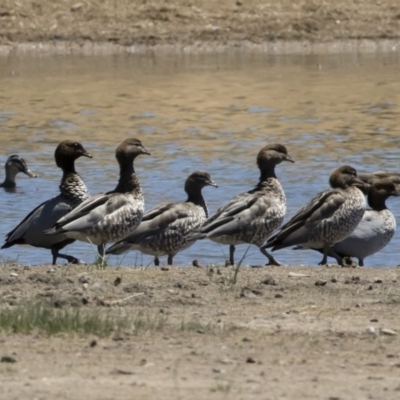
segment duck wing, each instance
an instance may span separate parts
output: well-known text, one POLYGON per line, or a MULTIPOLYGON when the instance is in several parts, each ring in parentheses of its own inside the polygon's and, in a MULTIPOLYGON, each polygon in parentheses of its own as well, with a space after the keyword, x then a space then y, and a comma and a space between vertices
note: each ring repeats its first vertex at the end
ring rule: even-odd
POLYGON ((268 240, 266 247, 273 247, 273 250, 294 245, 297 245, 306 242, 311 229, 317 224, 326 219, 331 217, 342 205, 346 201, 346 196, 338 189, 330 189, 317 194, 307 205, 302 208, 285 224, 281 228, 279 232, 268 240))

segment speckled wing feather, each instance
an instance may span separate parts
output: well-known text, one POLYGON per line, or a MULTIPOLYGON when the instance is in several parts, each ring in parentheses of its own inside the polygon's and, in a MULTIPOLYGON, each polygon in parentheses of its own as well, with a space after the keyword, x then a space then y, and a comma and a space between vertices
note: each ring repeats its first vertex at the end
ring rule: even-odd
POLYGON ((267 220, 270 218, 275 216, 277 212, 275 203, 273 198, 265 197, 265 193, 252 191, 245 193, 239 194, 218 210, 214 216, 207 220, 201 229, 201 233, 206 233, 209 238, 225 235, 231 235, 239 232, 256 218, 261 217, 267 220))
POLYGON ((340 190, 335 189, 331 189, 317 194, 307 205, 299 210, 287 223, 282 226, 280 231, 274 236, 269 239, 266 247, 273 247, 273 250, 301 243, 303 241, 307 241, 307 237, 311 226, 317 224, 324 219, 330 218, 340 207, 346 200, 340 190))
POLYGON ((174 243, 181 242, 183 237, 201 224, 205 217, 205 212, 203 219, 199 217, 198 207, 189 203, 179 203, 170 203, 158 206, 150 210, 144 215, 141 223, 134 233, 126 238, 116 243, 107 250, 107 254, 120 254, 132 248, 136 244, 146 241, 146 245, 152 246, 152 240, 155 246, 163 246, 163 240, 173 241, 172 236, 176 237, 174 243))
POLYGON ((98 194, 84 201, 68 214, 58 220, 54 227, 54 228, 58 229, 66 226, 66 225, 78 220, 83 217, 85 217, 93 210, 100 206, 105 204, 109 199, 108 194, 98 194))
POLYGON ((112 193, 108 194, 98 194, 92 198, 85 201, 70 213, 63 218, 59 220, 55 227, 60 231, 84 231, 93 229, 94 226, 107 218, 111 219, 113 214, 117 212, 125 206, 129 204, 129 200, 127 196, 125 196, 120 193, 116 194, 112 193))

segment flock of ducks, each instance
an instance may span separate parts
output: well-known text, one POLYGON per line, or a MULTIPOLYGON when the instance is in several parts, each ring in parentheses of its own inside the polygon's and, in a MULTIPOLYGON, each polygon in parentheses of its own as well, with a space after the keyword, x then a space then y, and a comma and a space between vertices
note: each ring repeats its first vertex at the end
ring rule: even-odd
MULTIPOLYGON (((257 165, 260 172, 259 182, 253 189, 237 195, 221 207, 210 217, 201 191, 205 186, 218 186, 206 171, 194 171, 186 180, 184 188, 187 196, 185 201, 162 204, 145 213, 143 192, 134 168, 135 159, 140 155, 150 155, 139 139, 130 138, 123 141, 116 149, 116 157, 120 171, 119 180, 115 188, 108 192, 90 196, 83 180, 75 169, 75 161, 81 157, 92 157, 79 142, 68 140, 61 142, 55 150, 55 163, 63 171, 58 195, 37 206, 8 234, 2 248, 23 244, 51 250, 53 265, 60 257, 71 263, 80 263, 77 258, 59 252, 67 245, 77 240, 96 244, 102 263, 107 254, 120 254, 134 249, 153 256, 155 265, 159 265, 159 257, 168 255, 168 264, 172 266, 174 256, 198 240, 209 239, 218 243, 229 245, 229 263, 234 265, 235 245, 245 243, 257 246, 268 259, 268 265, 281 265, 267 249, 274 251, 288 247, 296 249, 312 249, 324 254, 320 264, 326 264, 331 256, 339 264, 343 264, 346 257, 355 257, 363 267, 365 258, 379 251, 389 243, 396 230, 396 220, 385 204, 388 196, 400 196, 400 174, 380 172, 359 175, 352 166, 342 166, 334 170, 329 177, 330 188, 316 195, 287 222, 282 225, 286 212, 286 196, 275 172, 275 167, 282 162, 294 163, 285 146, 278 144, 265 145, 257 154, 257 165), (366 195, 370 209, 366 208, 366 195), (107 243, 114 244, 106 250, 107 243)), ((36 178, 21 157, 13 155, 6 161, 6 179, 0 186, 7 188, 14 187, 16 174, 20 172, 36 178)))

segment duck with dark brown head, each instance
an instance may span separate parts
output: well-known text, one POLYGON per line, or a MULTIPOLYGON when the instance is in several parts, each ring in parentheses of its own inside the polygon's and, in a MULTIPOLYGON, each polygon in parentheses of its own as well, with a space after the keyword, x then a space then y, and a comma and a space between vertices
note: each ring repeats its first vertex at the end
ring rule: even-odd
POLYGON ((273 144, 262 147, 257 156, 257 165, 260 171, 259 183, 252 190, 237 195, 224 205, 211 217, 207 219, 199 231, 190 235, 194 240, 208 238, 216 242, 229 245, 229 261, 233 266, 234 260, 235 245, 244 243, 256 245, 269 260, 269 265, 280 265, 273 256, 261 247, 270 234, 282 224, 286 209, 286 198, 282 187, 275 173, 275 167, 283 161, 294 162, 288 153, 286 147, 280 144, 273 144))
POLYGON ((63 234, 70 238, 91 243, 97 245, 100 257, 104 260, 106 243, 117 241, 131 234, 141 222, 144 210, 144 199, 140 183, 134 169, 134 160, 141 154, 150 155, 139 140, 134 138, 125 140, 116 148, 116 156, 120 169, 119 181, 115 189, 109 192, 97 194, 84 202, 78 207, 57 221, 53 228, 46 231, 46 235, 63 234))
POLYGON ((11 155, 7 160, 5 166, 6 179, 0 185, 0 187, 7 189, 11 189, 15 188, 16 184, 15 180, 17 174, 22 173, 26 174, 29 177, 34 178, 38 177, 30 171, 24 159, 18 155, 11 155))
POLYGON ((43 231, 52 227, 56 221, 65 215, 89 197, 88 191, 82 179, 75 169, 75 162, 80 156, 92 157, 78 141, 67 140, 60 143, 56 148, 54 157, 57 165, 63 172, 62 178, 59 187, 60 191, 59 195, 39 205, 24 218, 19 225, 7 235, 6 240, 2 248, 7 248, 17 244, 25 244, 43 248, 50 249, 53 257, 52 261, 54 265, 58 257, 66 259, 68 262, 75 263, 80 262, 76 258, 68 255, 59 253, 62 248, 75 241, 62 234, 58 234, 53 236, 44 235, 43 231))
MULTIPOLYGON (((328 254, 332 253, 334 244, 344 239, 356 229, 364 214, 366 204, 364 195, 361 190, 367 185, 358 177, 355 169, 350 166, 343 166, 334 170, 329 177, 330 189, 317 194, 308 204, 297 212, 287 223, 283 225, 278 233, 269 239, 264 247, 274 250, 299 245, 304 248, 322 248, 324 256, 320 264, 326 264, 328 254)), ((341 258, 336 254, 338 260, 341 258)))
POLYGON ((216 183, 212 180, 210 174, 204 171, 196 171, 187 178, 185 184, 185 191, 188 196, 186 201, 163 204, 156 207, 148 211, 144 216, 141 223, 134 233, 126 238, 116 243, 107 250, 107 254, 121 254, 129 250, 137 250, 155 257, 155 265, 159 265, 159 256, 168 255, 168 265, 172 265, 174 256, 179 252, 189 247, 193 242, 188 239, 188 235, 195 229, 199 228, 208 216, 207 206, 202 194, 202 189, 206 186, 212 186, 217 187, 216 183))
MULTIPOLYGON (((391 196, 400 196, 400 178, 388 177, 382 179, 374 180, 368 192, 368 203, 370 208, 366 210, 360 222, 355 230, 343 240, 334 245, 328 256, 335 258, 335 254, 342 258, 336 261, 340 262, 343 257, 356 257, 359 262, 359 266, 364 266, 364 259, 382 250, 391 240, 396 230, 396 220, 393 214, 386 206, 386 200, 391 196)), ((313 249, 322 252, 322 249, 313 249)))

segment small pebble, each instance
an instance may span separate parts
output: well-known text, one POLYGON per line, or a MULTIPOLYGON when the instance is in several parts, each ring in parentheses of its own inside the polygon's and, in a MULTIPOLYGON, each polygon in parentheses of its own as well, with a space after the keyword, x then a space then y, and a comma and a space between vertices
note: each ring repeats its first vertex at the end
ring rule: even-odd
POLYGON ((122 280, 122 279, 121 277, 117 277, 114 281, 114 286, 117 286, 121 284, 122 280))
POLYGON ((397 335, 397 332, 393 330, 384 328, 380 330, 380 333, 385 334, 383 335, 393 336, 397 335))
POLYGON ((379 284, 383 282, 381 279, 377 278, 375 278, 374 280, 374 284, 375 283, 379 284))
POLYGON ((247 363, 253 364, 257 362, 251 357, 248 357, 246 360, 246 364, 247 363))
POLYGON ((275 295, 275 298, 283 298, 283 295, 279 293, 275 295))
POLYGON ((194 261, 193 259, 192 266, 198 268, 202 268, 200 264, 196 258, 194 261))
POLYGON ((15 363, 16 361, 16 359, 10 356, 2 356, 0 360, 0 362, 7 363, 15 363))
POLYGON ((315 282, 315 286, 322 287, 326 285, 327 281, 323 280, 318 280, 315 282))
POLYGON ((275 280, 271 275, 268 275, 260 282, 266 285, 273 285, 273 286, 277 285, 276 281, 275 280))
POLYGON ((376 333, 376 329, 372 326, 369 326, 366 331, 368 332, 366 333, 374 334, 376 333))
POLYGON ((12 272, 11 271, 10 276, 14 277, 18 277, 18 273, 14 272, 12 272))

